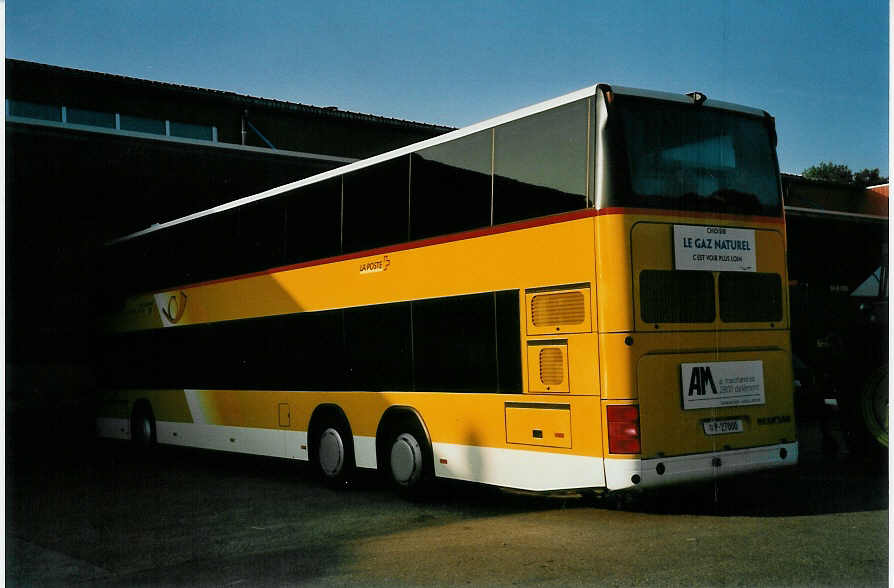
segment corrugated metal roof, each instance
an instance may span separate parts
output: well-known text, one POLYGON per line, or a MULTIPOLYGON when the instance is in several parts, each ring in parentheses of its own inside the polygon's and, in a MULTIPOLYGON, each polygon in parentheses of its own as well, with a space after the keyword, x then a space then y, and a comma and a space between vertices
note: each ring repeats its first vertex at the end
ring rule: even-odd
POLYGON ((442 132, 454 131, 454 127, 444 126, 342 110, 335 107, 322 107, 239 94, 232 92, 136 78, 114 74, 90 71, 6 58, 7 76, 11 70, 30 71, 44 71, 49 73, 91 80, 129 84, 140 87, 159 89, 228 101, 243 106, 253 106, 282 111, 306 113, 328 118, 337 118, 442 132))

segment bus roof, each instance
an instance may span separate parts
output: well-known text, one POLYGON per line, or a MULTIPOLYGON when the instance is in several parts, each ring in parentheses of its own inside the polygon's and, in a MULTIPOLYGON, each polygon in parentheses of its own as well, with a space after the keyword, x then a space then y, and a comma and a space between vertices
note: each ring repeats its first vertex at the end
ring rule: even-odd
MULTIPOLYGON (((279 195, 301 187, 335 177, 395 158, 412 153, 545 111, 588 97, 595 96, 597 89, 609 90, 615 94, 691 104, 693 100, 685 94, 678 94, 603 84, 594 84, 567 94, 512 111, 441 135, 338 167, 321 173, 225 203, 169 221, 154 224, 148 228, 108 241, 109 245, 129 240, 150 233, 279 195)), ((764 111, 740 105, 708 99, 702 105, 706 107, 735 111, 754 116, 766 116, 764 111)))

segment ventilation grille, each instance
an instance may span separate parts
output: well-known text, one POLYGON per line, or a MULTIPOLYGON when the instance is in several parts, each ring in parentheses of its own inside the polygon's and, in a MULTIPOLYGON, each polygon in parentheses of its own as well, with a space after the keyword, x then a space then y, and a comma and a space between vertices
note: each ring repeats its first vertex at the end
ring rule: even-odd
POLYGON ((553 347, 541 349, 539 354, 540 362, 540 379, 543 384, 548 385, 559 385, 563 383, 564 375, 564 369, 563 352, 558 348, 553 347))
POLYGON ((585 317, 585 300, 583 292, 565 292, 554 294, 545 294, 534 296, 531 300, 532 321, 534 326, 564 325, 584 323, 585 317))

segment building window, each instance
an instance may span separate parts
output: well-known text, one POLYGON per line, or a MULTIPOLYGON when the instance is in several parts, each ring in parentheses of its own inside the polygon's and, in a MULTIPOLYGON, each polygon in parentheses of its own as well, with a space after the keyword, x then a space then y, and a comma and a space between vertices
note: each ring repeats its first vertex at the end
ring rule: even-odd
POLYGON ((121 130, 207 141, 217 142, 217 128, 211 125, 169 121, 138 116, 92 110, 83 108, 44 104, 18 100, 7 99, 7 116, 40 120, 87 126, 121 130))
POLYGON ((210 141, 213 139, 212 126, 170 121, 170 135, 184 138, 210 141))
POLYGON ((96 111, 69 107, 68 106, 66 116, 66 123, 92 126, 110 128, 114 129, 116 126, 116 118, 114 113, 96 111))
POLYGON ((163 135, 166 135, 166 122, 163 120, 152 119, 143 117, 121 114, 120 117, 120 129, 130 131, 163 135))
POLYGON ((9 112, 10 116, 36 119, 59 122, 62 122, 62 106, 42 104, 16 100, 9 100, 9 112))

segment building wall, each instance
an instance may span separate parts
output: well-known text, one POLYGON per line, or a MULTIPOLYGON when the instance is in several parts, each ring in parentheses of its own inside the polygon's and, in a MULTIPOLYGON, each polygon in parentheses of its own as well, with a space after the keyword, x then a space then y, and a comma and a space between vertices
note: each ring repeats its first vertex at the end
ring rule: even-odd
MULTIPOLYGON (((75 108, 216 127, 221 143, 242 144, 243 116, 249 121, 278 149, 354 158, 363 158, 444 133, 452 128, 338 110, 331 107, 320 107, 258 98, 231 93, 50 66, 8 59, 6 63, 7 99, 75 108)), ((266 143, 250 130, 244 143, 249 146, 267 147, 266 143)))
POLYGON ((449 128, 122 77, 7 60, 6 177, 6 211, 7 405, 10 409, 82 403, 91 396, 93 385, 91 335, 102 308, 103 292, 116 278, 98 273, 96 259, 104 241, 323 171, 350 161, 441 134, 449 128), (209 128, 209 140, 184 139, 162 134, 141 134, 112 127, 73 125, 63 120, 62 107, 71 115, 75 108, 99 113, 97 121, 134 116, 169 125, 177 122, 209 128), (244 116, 278 149, 272 151, 258 135, 250 131, 243 149, 241 132, 244 116), (216 142, 210 138, 210 127, 216 130, 216 142))

